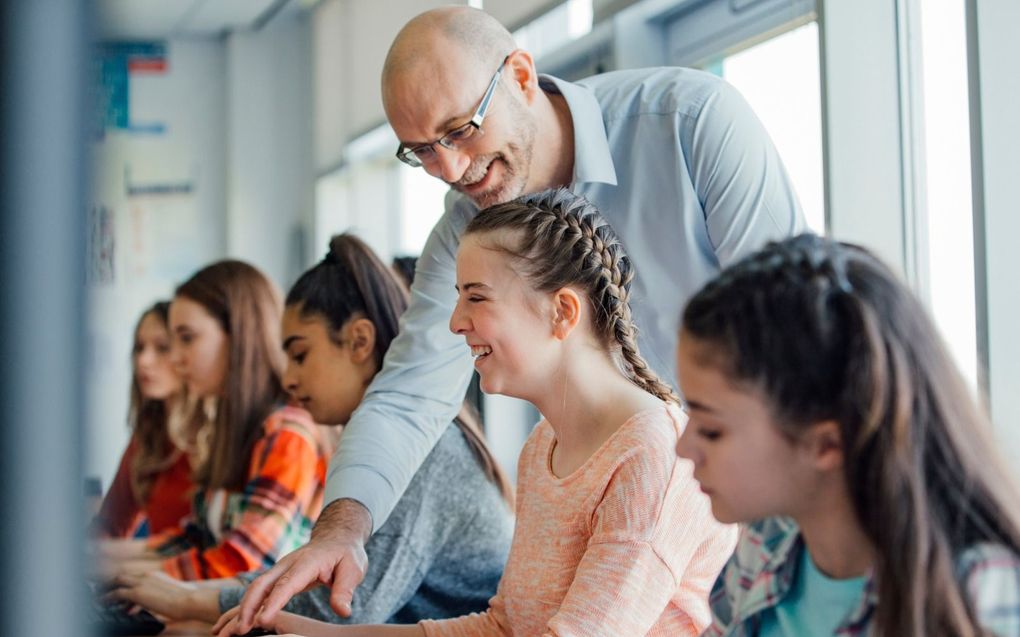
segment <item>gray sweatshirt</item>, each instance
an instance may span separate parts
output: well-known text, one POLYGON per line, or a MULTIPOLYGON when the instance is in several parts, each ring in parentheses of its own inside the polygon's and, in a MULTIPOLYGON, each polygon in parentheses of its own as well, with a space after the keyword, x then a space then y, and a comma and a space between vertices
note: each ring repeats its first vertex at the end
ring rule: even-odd
MULTIPOLYGON (((458 426, 451 423, 416 474, 388 520, 365 544, 369 565, 364 582, 355 590, 351 618, 342 618, 329 607, 329 589, 321 587, 296 595, 285 607, 287 611, 331 623, 415 623, 422 619, 441 619, 487 610, 489 598, 494 595, 505 564, 513 532, 513 516, 497 488, 486 478, 458 426)), ((221 590, 219 600, 221 613, 239 604, 245 589, 235 587, 221 590)), ((240 574, 241 579, 249 583, 260 573, 240 574)))

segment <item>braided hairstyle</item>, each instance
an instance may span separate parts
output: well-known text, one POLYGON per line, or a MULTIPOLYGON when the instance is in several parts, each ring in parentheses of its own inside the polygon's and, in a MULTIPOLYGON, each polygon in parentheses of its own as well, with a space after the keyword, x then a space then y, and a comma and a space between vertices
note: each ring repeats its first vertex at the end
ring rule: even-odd
POLYGON ((628 299, 634 270, 616 233, 592 203, 564 188, 558 188, 527 195, 483 210, 468 224, 464 234, 500 234, 500 238, 493 237, 494 248, 510 256, 515 261, 515 268, 537 291, 552 292, 568 285, 576 286, 585 292, 593 310, 593 325, 597 335, 613 355, 624 374, 638 386, 664 401, 679 401, 670 385, 661 381, 640 354, 637 343, 637 328, 633 321, 628 299))
POLYGON ((874 573, 879 599, 875 613, 876 634, 886 637, 912 635, 983 636, 972 605, 956 578, 955 557, 978 542, 992 542, 1020 552, 1020 494, 990 440, 988 424, 951 360, 923 306, 884 264, 863 248, 803 234, 765 248, 723 272, 691 299, 683 315, 683 327, 702 363, 720 370, 736 385, 755 389, 764 397, 781 432, 794 439, 815 422, 830 420, 838 423, 844 445, 844 475, 857 518, 876 551, 874 573))

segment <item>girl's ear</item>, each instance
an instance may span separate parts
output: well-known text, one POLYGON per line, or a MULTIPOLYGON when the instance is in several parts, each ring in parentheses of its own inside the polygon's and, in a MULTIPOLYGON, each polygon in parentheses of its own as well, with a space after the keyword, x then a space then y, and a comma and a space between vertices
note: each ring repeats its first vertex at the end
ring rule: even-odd
POLYGON ((553 334, 556 339, 564 340, 579 323, 582 305, 581 300, 576 291, 567 286, 556 291, 553 295, 553 308, 554 312, 553 325, 553 334))
POLYGON ((830 471, 842 468, 844 460, 844 447, 840 428, 838 422, 831 420, 826 420, 813 424, 804 435, 804 441, 811 456, 814 466, 821 471, 830 471))
POLYGON ((376 336, 376 329, 374 324, 368 318, 357 318, 347 324, 344 328, 347 334, 351 349, 351 356, 352 362, 359 364, 364 362, 373 358, 376 336))

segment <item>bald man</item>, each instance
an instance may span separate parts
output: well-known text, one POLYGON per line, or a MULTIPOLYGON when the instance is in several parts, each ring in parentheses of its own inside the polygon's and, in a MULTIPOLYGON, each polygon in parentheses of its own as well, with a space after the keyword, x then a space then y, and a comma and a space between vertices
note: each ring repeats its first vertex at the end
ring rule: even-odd
POLYGON ((687 299, 725 266, 763 246, 766 241, 802 232, 805 227, 799 204, 773 144, 744 100, 722 79, 691 69, 664 68, 611 72, 573 83, 536 73, 532 56, 517 47, 508 31, 484 12, 460 6, 429 11, 408 22, 390 49, 381 81, 386 116, 401 143, 398 158, 451 185, 444 215, 432 232, 421 257, 403 329, 350 423, 330 468, 324 511, 307 546, 290 555, 252 585, 241 606, 241 628, 247 630, 261 604, 268 619, 294 594, 315 581, 333 586, 331 602, 342 616, 349 612, 350 596, 365 572, 364 540, 382 524, 427 453, 460 407, 472 370, 469 348, 446 328, 455 301, 455 257, 461 231, 480 208, 554 186, 566 186, 594 201, 622 238, 637 271, 631 299, 640 334, 639 347, 660 378, 675 378, 673 362, 680 315, 687 299))

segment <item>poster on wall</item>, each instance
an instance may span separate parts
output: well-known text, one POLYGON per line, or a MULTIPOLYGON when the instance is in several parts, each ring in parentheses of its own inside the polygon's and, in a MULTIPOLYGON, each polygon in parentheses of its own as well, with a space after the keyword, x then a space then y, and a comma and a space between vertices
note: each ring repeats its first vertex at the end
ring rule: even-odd
POLYGON ((131 81, 142 75, 163 75, 168 71, 166 45, 162 42, 109 42, 99 45, 94 60, 97 67, 94 71, 98 77, 96 125, 94 126, 97 139, 102 139, 108 129, 140 134, 162 134, 166 132, 165 124, 158 121, 139 121, 131 115, 131 81))
POLYGON ((178 281, 185 277, 205 259, 207 243, 200 234, 204 224, 199 216, 199 206, 196 199, 199 165, 186 145, 162 138, 145 141, 147 152, 139 152, 125 164, 123 173, 124 199, 127 208, 129 229, 129 269, 132 279, 137 280, 148 277, 152 279, 178 281))

